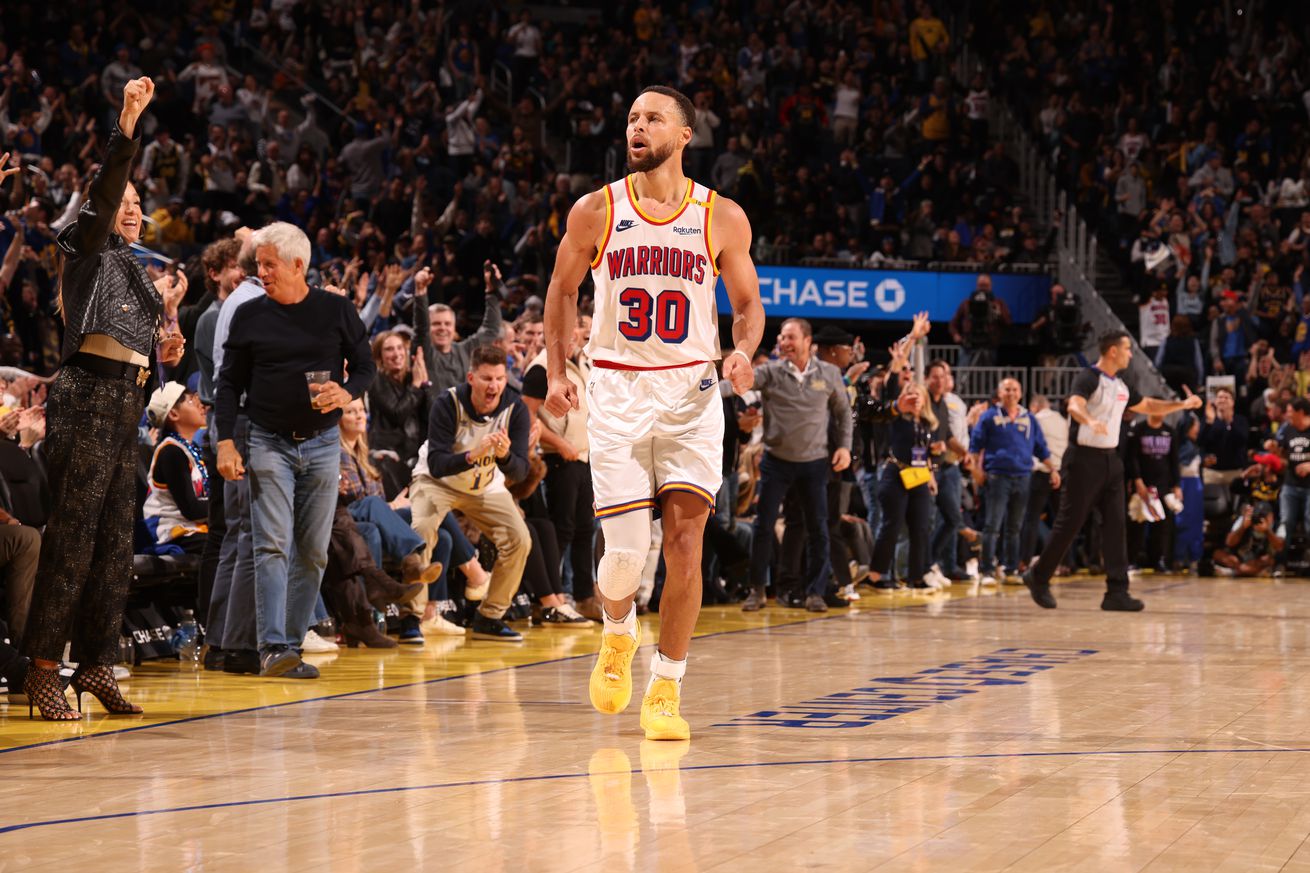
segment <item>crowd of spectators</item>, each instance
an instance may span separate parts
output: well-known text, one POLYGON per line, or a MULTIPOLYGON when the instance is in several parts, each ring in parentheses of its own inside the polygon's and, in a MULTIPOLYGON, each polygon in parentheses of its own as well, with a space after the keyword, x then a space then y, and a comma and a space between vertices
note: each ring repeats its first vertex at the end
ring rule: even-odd
POLYGON ((570 204, 608 172, 620 171, 626 103, 648 81, 669 82, 693 97, 698 111, 687 171, 740 202, 754 221, 757 261, 834 257, 854 263, 941 260, 990 264, 1045 261, 1048 241, 1013 202, 1018 165, 987 137, 988 90, 981 79, 957 89, 948 76, 956 45, 931 4, 882 4, 874 16, 854 4, 722 4, 677 15, 649 1, 611 4, 575 25, 486 5, 379 3, 363 8, 344 3, 219 3, 187 8, 153 3, 84 15, 20 0, 7 6, 0 42, 0 146, 28 168, 10 189, 0 248, 15 257, 4 281, 4 360, 44 375, 57 366, 53 236, 74 215, 114 119, 123 81, 145 73, 158 85, 134 179, 143 198, 146 248, 185 263, 236 227, 285 220, 302 227, 314 243, 311 279, 379 291, 387 264, 430 263, 459 317, 478 318, 481 264, 490 259, 505 271, 511 310, 543 288, 570 204))
MULTIPOLYGON (((541 297, 570 205, 622 166, 623 113, 641 85, 662 80, 686 90, 698 109, 686 170, 745 206, 756 232, 756 260, 830 258, 871 265, 900 261, 966 261, 980 268, 1046 260, 1050 240, 1015 202, 1018 165, 987 133, 991 85, 1040 129, 1054 169, 1121 249, 1155 333, 1142 338, 1172 382, 1200 391, 1210 373, 1235 375, 1196 421, 1142 423, 1124 443, 1144 525, 1137 563, 1266 571, 1292 564, 1310 478, 1295 410, 1310 381, 1301 277, 1310 238, 1302 86, 1306 55, 1292 28, 1206 18, 1190 37, 1132 12, 1046 5, 1026 23, 997 14, 966 36, 994 50, 990 72, 958 84, 950 78, 958 41, 930 4, 725 3, 676 14, 648 0, 611 5, 577 25, 458 4, 226 3, 71 12, 22 1, 8 5, 0 39, 0 145, 22 169, 0 191, 9 204, 0 227, 0 363, 7 383, 0 431, 39 465, 41 392, 59 362, 55 234, 75 216, 113 125, 123 82, 144 72, 157 82, 135 173, 147 224, 142 254, 153 270, 191 276, 165 286, 165 320, 178 323, 192 350, 177 368, 157 368, 158 393, 142 429, 147 456, 144 548, 193 554, 228 538, 214 521, 215 490, 242 506, 233 481, 219 489, 212 416, 200 425, 222 370, 223 304, 256 274, 240 231, 285 221, 308 235, 307 284, 345 296, 360 315, 377 372, 363 404, 344 410, 340 507, 316 628, 332 615, 348 641, 394 645, 375 630, 374 611, 392 606, 400 644, 493 618, 581 626, 600 616, 593 589, 585 436, 541 411, 541 297), (506 417, 476 453, 451 453, 449 433, 462 418, 506 417), (1202 546, 1200 513, 1210 485, 1225 490, 1224 541, 1202 546), (498 472, 513 499, 482 495, 498 472), (402 538, 390 513, 412 527, 422 544, 402 538)), ((964 410, 945 362, 935 362, 922 386, 906 370, 909 343, 893 347, 891 367, 871 369, 856 338, 792 321, 768 366, 832 366, 859 426, 818 458, 835 469, 827 516, 830 555, 803 562, 805 525, 821 496, 773 488, 791 535, 772 557, 751 517, 768 436, 769 394, 724 399, 729 422, 724 491, 707 534, 706 598, 717 603, 771 591, 785 604, 821 609, 849 603, 860 581, 932 591, 957 580, 1000 581, 1022 569, 1038 547, 1059 495, 1060 403, 998 383, 996 402, 964 410), (925 461, 934 500, 924 504, 902 471, 925 461), (1005 442, 1004 420, 1025 422, 1028 448, 1005 442), (897 527, 907 508, 933 523, 897 527)), ((198 613, 221 628, 222 577, 242 562, 239 530, 228 563, 200 574, 198 613)), ((587 317, 581 319, 571 363, 585 382, 587 317)), ((1074 565, 1096 569, 1098 547, 1093 522, 1074 565)), ((658 562, 651 561, 639 605, 658 603, 658 562)), ((963 305, 953 335, 990 330, 963 305)), ((245 652, 214 665, 257 673, 245 652)), ((511 640, 518 631, 483 624, 484 636, 511 640)))
MULTIPOLYGON (((1120 267, 1139 305, 1138 340, 1166 379, 1178 392, 1208 390, 1206 413, 1190 443, 1200 454, 1188 454, 1187 424, 1173 428, 1184 449, 1184 480, 1224 488, 1237 476, 1257 485, 1267 512, 1255 511, 1255 522, 1299 539, 1300 511, 1290 503, 1280 512, 1276 497, 1284 470, 1266 450, 1310 384, 1310 311, 1302 281, 1310 258, 1310 80, 1306 9, 1260 4, 1169 5, 1164 10, 1104 2, 1007 4, 1008 16, 976 15, 970 39, 983 58, 998 95, 1028 124, 1042 155, 1120 267)), ((1162 494, 1178 485, 1176 472, 1159 484, 1162 494)))
POLYGON ((1042 155, 1121 266, 1141 306, 1139 342, 1175 386, 1196 389, 1210 374, 1235 376, 1240 403, 1259 400, 1246 389, 1256 339, 1264 339, 1279 366, 1299 368, 1306 332, 1301 279, 1310 256, 1310 54, 1306 49, 1306 10, 1295 6, 1285 15, 1266 14, 1266 5, 1209 4, 1168 13, 1108 3, 1021 4, 1022 16, 978 17, 973 39, 988 61, 999 94, 1031 128, 1042 155))

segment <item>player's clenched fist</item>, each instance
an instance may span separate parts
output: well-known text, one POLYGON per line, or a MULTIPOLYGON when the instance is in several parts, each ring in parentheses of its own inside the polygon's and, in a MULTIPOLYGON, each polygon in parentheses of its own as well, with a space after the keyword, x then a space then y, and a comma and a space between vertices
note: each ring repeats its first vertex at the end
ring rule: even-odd
POLYGON ((579 408, 579 400, 576 388, 564 374, 559 377, 548 377, 548 392, 544 404, 546 411, 555 416, 561 417, 567 414, 570 410, 579 408))
POLYGON ((735 393, 740 396, 750 390, 754 381, 754 373, 753 368, 744 353, 734 352, 724 359, 722 377, 730 383, 735 393))

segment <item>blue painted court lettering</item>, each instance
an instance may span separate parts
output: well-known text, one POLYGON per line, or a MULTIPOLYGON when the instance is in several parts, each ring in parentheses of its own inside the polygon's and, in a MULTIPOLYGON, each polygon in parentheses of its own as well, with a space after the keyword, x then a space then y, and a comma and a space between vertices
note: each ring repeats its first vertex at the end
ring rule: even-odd
POLYGON ((874 678, 861 687, 740 717, 713 727, 781 727, 815 729, 855 729, 869 727, 879 722, 971 695, 986 687, 1023 685, 1032 675, 1096 654, 1098 650, 1063 648, 1004 648, 984 655, 923 670, 910 676, 874 678))

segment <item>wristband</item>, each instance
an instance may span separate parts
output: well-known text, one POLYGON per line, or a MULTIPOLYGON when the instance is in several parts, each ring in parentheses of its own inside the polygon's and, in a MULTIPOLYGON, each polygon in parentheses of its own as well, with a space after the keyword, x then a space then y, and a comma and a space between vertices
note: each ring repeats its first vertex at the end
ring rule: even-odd
POLYGON ((745 352, 735 347, 728 357, 730 357, 734 354, 741 355, 748 365, 752 364, 751 363, 751 359, 745 352))

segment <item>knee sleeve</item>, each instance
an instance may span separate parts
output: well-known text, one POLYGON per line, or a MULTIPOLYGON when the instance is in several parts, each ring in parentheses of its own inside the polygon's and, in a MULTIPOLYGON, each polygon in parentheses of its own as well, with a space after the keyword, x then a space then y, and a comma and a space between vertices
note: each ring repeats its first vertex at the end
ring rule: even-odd
POLYGON ((643 571, 646 564, 651 541, 651 511, 639 510, 603 520, 601 524, 605 539, 605 550, 598 569, 597 588, 606 600, 622 600, 636 593, 640 585, 643 571))

